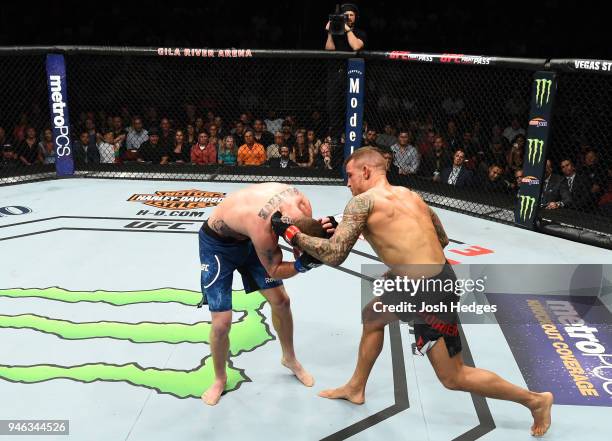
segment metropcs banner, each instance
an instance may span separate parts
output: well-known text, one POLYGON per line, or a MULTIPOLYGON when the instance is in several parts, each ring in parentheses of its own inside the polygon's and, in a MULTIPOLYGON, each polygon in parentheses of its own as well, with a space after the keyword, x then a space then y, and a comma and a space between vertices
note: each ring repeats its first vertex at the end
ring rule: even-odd
POLYGON ((74 172, 74 168, 72 146, 70 136, 70 127, 68 107, 67 102, 68 100, 65 61, 63 55, 49 54, 46 60, 47 80, 48 84, 49 104, 56 157, 56 167, 57 175, 61 176, 72 175, 74 172))
POLYGON ((533 391, 551 391, 555 396, 555 404, 612 407, 612 315, 596 296, 486 294, 488 299, 497 305, 496 317, 529 389, 533 391))

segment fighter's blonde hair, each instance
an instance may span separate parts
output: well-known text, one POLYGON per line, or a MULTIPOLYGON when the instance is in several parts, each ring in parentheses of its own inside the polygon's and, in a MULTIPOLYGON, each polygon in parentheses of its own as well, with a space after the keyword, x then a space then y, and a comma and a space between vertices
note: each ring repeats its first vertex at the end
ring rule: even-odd
POLYGON ((376 147, 366 146, 367 147, 362 147, 354 151, 350 156, 345 159, 344 164, 345 168, 349 162, 354 161, 360 164, 364 164, 368 165, 373 168, 386 172, 386 165, 387 161, 384 157, 384 151, 376 147))

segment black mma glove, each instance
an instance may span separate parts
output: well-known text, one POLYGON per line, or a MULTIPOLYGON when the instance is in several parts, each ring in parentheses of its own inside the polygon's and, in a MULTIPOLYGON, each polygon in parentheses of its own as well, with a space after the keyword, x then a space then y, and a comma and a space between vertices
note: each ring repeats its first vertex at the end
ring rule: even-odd
POLYGON ((284 220, 280 211, 277 211, 272 215, 271 220, 271 225, 273 230, 276 235, 285 239, 285 241, 291 245, 293 245, 292 241, 297 233, 301 232, 298 227, 284 220))
MULTIPOLYGON (((337 227, 339 223, 335 220, 334 216, 328 216, 326 217, 330 220, 328 222, 332 224, 332 228, 335 230, 337 227)), ((326 232, 327 239, 330 239, 333 235, 333 233, 328 233, 326 232)))

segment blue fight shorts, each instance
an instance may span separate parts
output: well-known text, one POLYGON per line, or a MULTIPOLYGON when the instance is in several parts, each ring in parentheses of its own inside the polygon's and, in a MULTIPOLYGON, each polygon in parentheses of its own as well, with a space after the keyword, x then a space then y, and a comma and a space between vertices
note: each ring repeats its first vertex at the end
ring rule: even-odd
POLYGON ((217 312, 228 311, 232 309, 232 283, 234 270, 238 270, 241 275, 245 292, 248 293, 259 290, 272 288, 282 285, 282 281, 271 278, 259 260, 252 242, 248 239, 242 240, 221 236, 212 230, 206 220, 199 232, 199 248, 201 268, 201 286, 203 297, 202 301, 197 307, 207 303, 211 312, 217 312))

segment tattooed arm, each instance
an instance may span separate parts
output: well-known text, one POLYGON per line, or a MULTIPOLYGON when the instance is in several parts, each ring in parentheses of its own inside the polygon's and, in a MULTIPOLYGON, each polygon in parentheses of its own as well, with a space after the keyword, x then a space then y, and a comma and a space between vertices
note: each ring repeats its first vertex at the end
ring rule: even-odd
POLYGON ((257 254, 260 261, 270 276, 275 279, 286 279, 296 275, 297 271, 294 267, 293 262, 287 262, 283 261, 283 256, 282 251, 278 244, 278 241, 275 235, 264 232, 256 234, 252 234, 251 238, 257 254))
POLYGON ((445 231, 441 222, 439 218, 433 210, 429 207, 428 207, 431 217, 432 222, 436 232, 439 242, 443 249, 448 245, 449 241, 445 231))
POLYGON ((302 233, 296 234, 296 245, 304 251, 331 266, 338 266, 345 260, 359 236, 366 227, 368 218, 372 210, 374 203, 373 197, 365 193, 354 197, 350 200, 345 209, 341 223, 337 226, 334 234, 331 239, 325 239, 313 237, 302 233))

